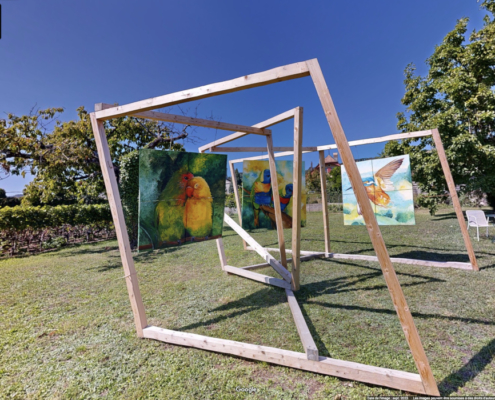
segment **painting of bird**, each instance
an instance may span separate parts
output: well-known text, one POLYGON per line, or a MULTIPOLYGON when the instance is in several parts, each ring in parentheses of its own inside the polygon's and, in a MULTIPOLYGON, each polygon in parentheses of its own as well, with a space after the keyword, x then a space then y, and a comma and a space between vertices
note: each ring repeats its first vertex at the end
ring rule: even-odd
POLYGON ((284 196, 281 192, 280 197, 280 199, 281 211, 284 212, 289 204, 293 194, 293 185, 292 183, 285 185, 285 192, 284 196))
MULTIPOLYGON (((374 204, 381 207, 388 208, 390 201, 390 197, 386 191, 391 191, 395 190, 391 177, 399 169, 403 162, 404 158, 400 158, 391 161, 383 167, 378 170, 372 177, 366 177, 361 179, 365 187, 369 200, 374 204)), ((358 203, 358 214, 362 215, 361 210, 358 203)), ((347 190, 353 189, 350 186, 347 190)))
POLYGON ((183 223, 185 228, 186 234, 194 240, 196 238, 203 240, 208 238, 211 234, 212 230, 212 219, 213 209, 212 204, 213 200, 209 186, 204 178, 197 176, 189 180, 185 190, 187 198, 185 204, 185 208, 183 218, 183 223))
POLYGON ((183 219, 186 200, 186 188, 188 184, 194 177, 193 173, 188 172, 185 167, 174 173, 161 193, 157 200, 157 204, 155 210, 155 224, 157 229, 160 242, 165 242, 169 244, 181 244, 185 235, 183 219))
POLYGON ((258 177, 253 184, 252 189, 250 195, 253 206, 254 212, 254 226, 259 228, 259 214, 261 205, 270 206, 272 203, 272 197, 271 178, 269 169, 265 169, 260 173, 258 177))

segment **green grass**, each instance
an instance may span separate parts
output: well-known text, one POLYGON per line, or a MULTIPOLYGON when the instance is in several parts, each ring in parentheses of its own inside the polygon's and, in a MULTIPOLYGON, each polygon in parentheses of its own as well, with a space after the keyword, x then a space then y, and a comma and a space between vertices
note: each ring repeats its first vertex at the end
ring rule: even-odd
MULTIPOLYGON (((399 395, 398 391, 204 351, 137 338, 116 242, 109 241, 75 247, 41 255, 0 261, 0 398, 19 399, 57 398, 84 399, 92 398, 243 399, 250 395, 235 388, 256 388, 253 397, 271 399, 332 399, 339 395, 352 399, 372 395, 399 395)), ((165 328, 303 352, 283 290, 221 272, 215 242, 204 242, 192 245, 136 255, 135 260, 149 324, 165 328)), ((495 395, 495 244, 483 237, 480 242, 473 241, 481 269, 478 273, 452 269, 396 265, 396 270, 442 395, 495 395)), ((300 290, 297 297, 321 355, 417 373, 378 264, 373 262, 312 260, 303 263, 300 290)), ((421 259, 468 261, 454 213, 442 210, 435 218, 420 210, 416 226, 383 227, 382 231, 391 255, 421 259)), ((344 227, 341 213, 331 215, 332 251, 340 253, 374 254, 364 226, 344 227)), ((262 262, 255 252, 243 252, 241 239, 227 226, 223 232, 226 254, 229 265, 243 266, 262 262)), ((302 230, 302 250, 324 250, 321 213, 308 213, 308 226, 302 230)), ((275 231, 252 233, 263 246, 277 247, 275 231)), ((278 276, 268 268, 258 272, 278 276)))

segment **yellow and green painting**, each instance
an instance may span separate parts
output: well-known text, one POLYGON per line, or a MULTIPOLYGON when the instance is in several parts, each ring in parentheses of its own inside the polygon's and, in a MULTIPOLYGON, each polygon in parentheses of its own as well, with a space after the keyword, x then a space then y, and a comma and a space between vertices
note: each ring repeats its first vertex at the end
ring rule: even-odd
MULTIPOLYGON (((369 160, 356 163, 364 186, 379 225, 415 225, 412 183, 409 154, 395 157, 369 160)), ((344 225, 365 225, 361 211, 351 187, 350 181, 344 166, 342 166, 342 189, 343 193, 344 225)))
POLYGON ((139 230, 138 234, 139 250, 154 249, 219 238, 222 234, 224 209, 225 205, 225 187, 227 155, 222 155, 141 149, 139 153, 139 230))
MULTIPOLYGON (((243 161, 242 190, 242 225, 244 229, 256 229, 261 228, 272 229, 276 229, 276 222, 272 188, 272 178, 270 173, 269 162, 260 160, 243 161)), ((293 198, 293 161, 276 161, 277 180, 279 189, 280 201, 282 215, 283 229, 292 228, 293 198)), ((306 195, 305 184, 304 161, 302 167, 301 221, 301 226, 305 226, 306 222, 306 195)))

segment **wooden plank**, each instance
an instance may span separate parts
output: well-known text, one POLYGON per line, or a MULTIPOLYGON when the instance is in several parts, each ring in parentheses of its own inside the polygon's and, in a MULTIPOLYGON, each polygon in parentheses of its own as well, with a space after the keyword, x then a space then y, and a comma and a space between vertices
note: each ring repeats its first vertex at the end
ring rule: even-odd
MULTIPOLYGON (((266 128, 287 120, 293 118, 294 114, 294 108, 285 112, 254 125, 252 127, 261 128, 266 128)), ((247 133, 243 132, 237 132, 230 135, 216 140, 203 146, 199 147, 198 152, 202 153, 216 146, 230 142, 247 135, 247 133)))
POLYGON ((454 207, 463 238, 473 270, 479 271, 476 257, 472 245, 466 225, 460 202, 457 193, 452 175, 438 129, 432 129, 432 134, 435 145, 447 183, 454 207))
POLYGON ((225 270, 230 273, 253 280, 274 286, 280 287, 285 289, 290 288, 290 284, 284 280, 265 275, 254 272, 247 270, 226 265, 225 270))
POLYGON ((320 177, 321 187, 322 203, 323 219, 324 231, 325 251, 327 254, 331 252, 330 237, 329 220, 327 200, 326 174, 325 165, 325 160, 324 151, 319 151, 319 157, 320 177))
MULTIPOLYGON (((261 155, 259 156, 255 156, 232 160, 233 163, 236 163, 251 160, 258 160, 267 159, 269 155, 261 155)), ((293 155, 295 153, 292 151, 288 151, 286 152, 282 152, 276 153, 274 154, 275 158, 280 157, 293 155)), ((309 153, 314 151, 302 151, 303 154, 309 153)))
POLYGON ((91 113, 90 117, 103 176, 108 199, 112 215, 119 247, 124 273, 126 283, 138 337, 143 337, 143 330, 147 325, 146 315, 140 292, 136 271, 133 259, 120 198, 119 191, 114 171, 111 155, 109 149, 103 122, 96 120, 95 113, 91 113))
POLYGON ((255 127, 210 120, 190 117, 181 115, 170 114, 153 111, 148 111, 144 112, 138 112, 129 115, 135 117, 167 122, 177 123, 189 125, 229 131, 237 131, 265 136, 270 134, 272 132, 266 129, 255 127))
MULTIPOLYGON (((411 259, 390 257, 391 261, 394 263, 414 265, 425 266, 429 267, 452 268, 467 270, 473 270, 471 263, 453 262, 446 262, 434 261, 411 259)), ((378 258, 376 256, 366 255, 350 254, 330 253, 328 258, 343 259, 361 260, 370 261, 378 261, 378 258)))
MULTIPOLYGON (((229 164, 232 180, 233 189, 235 198, 236 205, 239 224, 242 228, 242 213, 241 204, 237 183, 235 172, 235 170, 232 162, 229 163, 229 164)), ((247 245, 245 241, 243 239, 242 241, 244 250, 246 250, 247 245)))
POLYGON ((427 394, 439 396, 439 392, 417 330, 394 269, 369 200, 361 180, 360 174, 346 138, 317 59, 306 61, 322 106, 348 175, 355 195, 362 212, 365 223, 376 254, 383 272, 386 283, 403 330, 427 394))
MULTIPOLYGON (((242 269, 247 270, 252 270, 264 268, 265 268, 271 265, 267 263, 262 263, 260 264, 252 265, 243 267, 239 267, 242 269)), ((316 258, 320 258, 323 257, 317 254, 313 254, 315 255, 308 255, 299 257, 301 261, 306 261, 311 260, 316 258)), ((292 262, 292 258, 288 258, 290 259, 287 259, 287 262, 292 262)), ((323 253, 323 256, 325 256, 325 253, 323 253)))
POLYGON ((290 283, 292 279, 291 273, 258 243, 251 236, 226 214, 224 214, 224 221, 240 236, 267 262, 272 266, 272 268, 280 274, 284 280, 290 283))
MULTIPOLYGON (((377 143, 385 142, 395 140, 407 139, 423 137, 431 135, 431 131, 429 129, 424 131, 420 131, 403 133, 396 134, 380 137, 374 138, 364 139, 353 141, 349 141, 348 145, 352 147, 353 146, 363 145, 377 143)), ((337 149, 336 143, 331 145, 317 146, 317 151, 323 151, 333 149, 337 149)))
POLYGON ((143 330, 146 338, 158 340, 167 343, 232 355, 240 357, 303 370, 326 375, 335 376, 340 378, 393 388, 420 394, 426 394, 419 375, 407 372, 365 365, 358 363, 334 359, 320 356, 318 361, 308 360, 306 354, 269 347, 204 336, 191 333, 174 331, 151 326, 143 330))
MULTIPOLYGON (((309 251, 305 251, 299 250, 300 254, 317 256, 324 257, 325 257, 326 253, 324 252, 309 251)), ((274 248, 264 247, 265 250, 270 251, 274 251, 278 252, 280 250, 276 248, 274 248)), ((286 253, 292 253, 292 250, 290 249, 286 249, 286 253)), ((249 246, 248 245, 247 250, 255 250, 249 246)))
POLYGON ((235 79, 194 88, 144 100, 110 108, 96 113, 97 120, 105 120, 131 114, 140 111, 146 111, 164 107, 167 107, 187 102, 257 87, 267 85, 278 82, 304 77, 309 75, 309 71, 305 62, 300 62, 257 73, 243 76, 235 79))
POLYGON ((295 324, 300 338, 306 353, 307 359, 310 360, 319 361, 319 357, 318 350, 302 313, 299 305, 296 299, 292 290, 286 289, 286 293, 288 301, 289 306, 292 313, 295 324))
POLYGON ((223 242, 222 238, 217 238, 216 241, 220 261, 222 270, 226 272, 225 267, 227 264, 226 257, 224 249, 223 242))
POLYGON ((278 183, 278 175, 276 170, 276 166, 273 149, 273 143, 272 136, 270 135, 266 137, 267 145, 267 151, 269 155, 269 164, 271 179, 271 183, 273 200, 275 213, 277 234, 278 238, 279 247, 281 255, 281 264, 287 269, 287 264, 285 250, 285 245, 284 232, 280 199, 278 183))
POLYGON ((301 215, 302 185, 302 151, 303 129, 303 107, 297 107, 294 117, 294 148, 293 173, 293 195, 292 200, 293 204, 292 215, 292 251, 293 257, 291 265, 292 281, 292 289, 295 291, 299 290, 300 286, 300 268, 301 264, 300 257, 301 225, 301 215))
MULTIPOLYGON (((210 148, 210 152, 265 152, 267 148, 261 147, 218 147, 217 146, 210 148)), ((293 152, 293 147, 273 147, 273 151, 288 151, 293 152)), ((317 147, 302 147, 303 151, 312 152, 317 151, 317 147)))

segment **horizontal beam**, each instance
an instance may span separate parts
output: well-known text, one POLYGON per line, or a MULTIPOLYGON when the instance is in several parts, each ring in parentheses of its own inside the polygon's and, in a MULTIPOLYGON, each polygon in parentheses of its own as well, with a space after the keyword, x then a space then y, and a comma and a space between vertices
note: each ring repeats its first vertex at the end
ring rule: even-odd
MULTIPOLYGON (((434 261, 420 260, 404 258, 397 258, 391 257, 390 260, 394 263, 416 265, 431 267, 449 268, 453 268, 467 270, 473 270, 473 266, 469 263, 455 262, 446 262, 434 261)), ((378 261, 376 256, 363 255, 347 254, 329 253, 329 258, 342 259, 362 260, 371 261, 378 261)))
POLYGON ((250 279, 267 284, 275 286, 286 289, 290 289, 291 285, 284 280, 253 272, 244 269, 238 268, 231 266, 227 265, 224 267, 224 271, 243 277, 250 279))
POLYGON ((319 357, 318 350, 302 313, 300 307, 294 294, 292 290, 286 289, 286 293, 288 301, 289 306, 292 313, 295 324, 308 360, 319 361, 319 357))
POLYGON ((319 356, 319 361, 308 360, 306 354, 292 351, 216 338, 184 332, 180 332, 149 326, 143 330, 144 337, 172 344, 202 349, 219 353, 229 354, 240 357, 284 366, 326 375, 373 384, 420 394, 426 394, 419 375, 411 373, 357 363, 319 356))
MULTIPOLYGON (((290 119, 294 117, 295 109, 292 109, 285 112, 261 122, 254 125, 252 127, 261 128, 267 128, 274 125, 290 119)), ((201 153, 205 152, 205 151, 222 144, 228 143, 235 140, 248 135, 244 132, 237 132, 230 135, 216 140, 212 142, 202 146, 197 149, 201 153)))
MULTIPOLYGON (((423 137, 432 135, 431 130, 427 130, 423 131, 420 131, 404 133, 390 135, 382 137, 351 141, 348 142, 349 146, 354 146, 385 142, 395 140, 407 139, 423 137)), ((318 146, 318 151, 323 150, 337 149, 337 144, 332 144, 334 145, 318 146)))
POLYGON ((278 82, 309 76, 309 71, 306 62, 300 62, 245 76, 234 79, 190 89, 123 105, 114 107, 96 112, 96 118, 99 120, 105 120, 135 113, 139 111, 146 111, 164 107, 167 107, 187 102, 243 90, 256 87, 267 85, 278 82))
MULTIPOLYGON (((249 265, 251 266, 240 267, 240 269, 247 270, 252 270, 264 268, 270 266, 270 264, 266 263, 261 263, 263 264, 249 265)), ((300 256, 300 261, 306 261, 322 257, 321 255, 317 254, 313 255, 300 256)), ((292 262, 292 258, 288 258, 286 262, 292 262)), ((325 256, 324 252, 322 256, 325 256)))
POLYGON ((267 251, 258 243, 241 227, 226 214, 224 214, 224 221, 243 239, 250 245, 253 250, 257 252, 260 256, 264 258, 266 262, 270 264, 275 271, 279 273, 286 282, 290 283, 292 279, 291 273, 267 251))
MULTIPOLYGON (((349 146, 354 146, 377 143, 390 141, 395 140, 415 138, 429 136, 432 134, 430 130, 425 131, 421 131, 397 134, 382 137, 374 138, 352 141, 348 142, 349 146)), ((306 150, 305 151, 303 147, 303 153, 307 153, 317 151, 327 150, 334 149, 338 149, 336 144, 331 145, 317 146, 315 150, 306 150)), ((230 162, 235 163, 239 163, 244 161, 253 160, 260 160, 269 158, 267 155, 260 155, 262 156, 247 157, 247 158, 231 160, 230 162)), ((289 156, 293 154, 293 151, 284 151, 286 152, 275 153, 274 156, 276 157, 289 156)))
MULTIPOLYGON (((217 146, 210 148, 210 152, 266 152, 268 148, 264 147, 218 147, 217 146)), ((273 147, 273 151, 289 151, 293 152, 293 147, 273 147)), ((317 147, 303 147, 302 149, 309 152, 317 151, 317 147)))
MULTIPOLYGON (((307 251, 302 251, 301 249, 300 254, 315 257, 319 257, 323 258, 327 257, 325 252, 307 251)), ((264 247, 265 250, 270 251, 274 251, 279 252, 279 250, 278 248, 274 248, 264 247)), ((286 249, 287 254, 288 253, 292 253, 292 250, 290 249, 286 249)), ((253 248, 249 247, 247 247, 247 250, 254 250, 253 248)))
POLYGON ((169 122, 209 128, 230 131, 240 131, 244 133, 251 133, 265 136, 271 134, 271 131, 266 129, 223 122, 178 115, 152 111, 147 111, 145 112, 138 112, 129 115, 133 117, 149 119, 159 121, 169 122))

